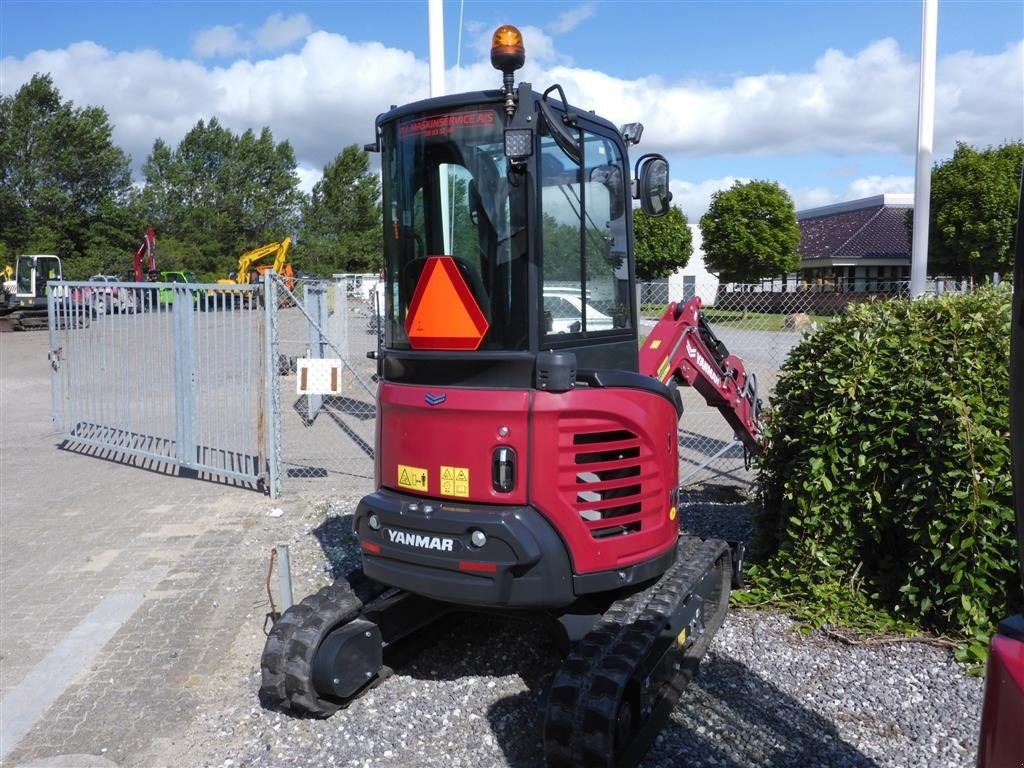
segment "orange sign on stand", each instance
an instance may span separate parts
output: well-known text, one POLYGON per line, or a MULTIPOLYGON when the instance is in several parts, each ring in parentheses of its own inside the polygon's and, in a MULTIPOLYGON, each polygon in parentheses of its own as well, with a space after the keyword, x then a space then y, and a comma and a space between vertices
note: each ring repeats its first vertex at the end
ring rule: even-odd
POLYGON ((476 350, 489 328, 489 324, 453 258, 449 256, 433 256, 428 258, 418 281, 405 322, 405 329, 411 345, 414 349, 437 350, 476 350))

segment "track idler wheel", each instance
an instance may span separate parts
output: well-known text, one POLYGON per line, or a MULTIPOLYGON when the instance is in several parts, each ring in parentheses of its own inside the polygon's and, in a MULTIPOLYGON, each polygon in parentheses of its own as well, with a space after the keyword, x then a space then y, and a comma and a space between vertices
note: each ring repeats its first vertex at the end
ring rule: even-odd
POLYGON ((380 655, 380 635, 374 624, 357 619, 363 604, 346 581, 340 580, 290 607, 274 625, 268 637, 261 660, 262 681, 260 695, 265 706, 275 706, 295 714, 328 717, 340 709, 348 698, 354 695, 378 674, 380 663, 371 669, 365 666, 380 655), (342 633, 358 639, 355 643, 361 651, 361 663, 354 663, 345 682, 333 674, 338 665, 329 663, 337 658, 339 654, 351 653, 354 645, 332 639, 333 652, 330 659, 318 658, 318 652, 335 630, 350 624, 355 625, 342 633), (351 674, 358 674, 361 685, 355 688, 351 683, 351 674), (368 655, 365 649, 375 642, 377 656, 368 655), (331 691, 326 697, 321 691, 331 691))

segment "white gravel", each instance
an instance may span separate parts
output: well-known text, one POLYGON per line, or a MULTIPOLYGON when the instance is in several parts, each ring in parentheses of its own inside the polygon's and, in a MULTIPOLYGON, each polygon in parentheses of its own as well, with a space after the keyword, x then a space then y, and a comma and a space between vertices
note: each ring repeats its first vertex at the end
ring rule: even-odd
MULTIPOLYGON (((819 634, 801 635, 789 618, 770 612, 733 609, 700 669, 642 764, 648 768, 719 766, 877 766, 938 768, 974 765, 983 681, 966 676, 946 651, 918 644, 849 647, 819 634)), ((539 626, 490 616, 470 616, 453 618, 450 632, 387 681, 328 720, 298 719, 260 708, 257 698, 264 606, 258 605, 237 639, 229 660, 211 686, 209 700, 187 733, 173 744, 180 764, 212 766, 397 766, 424 767, 537 766, 541 761, 539 698, 559 662, 554 645, 539 626)), ((349 531, 356 498, 336 498, 267 523, 268 535, 290 543, 296 600, 359 562, 349 531)), ((743 530, 745 511, 733 503, 689 508, 690 526, 707 535, 716 518, 725 534, 743 530)))

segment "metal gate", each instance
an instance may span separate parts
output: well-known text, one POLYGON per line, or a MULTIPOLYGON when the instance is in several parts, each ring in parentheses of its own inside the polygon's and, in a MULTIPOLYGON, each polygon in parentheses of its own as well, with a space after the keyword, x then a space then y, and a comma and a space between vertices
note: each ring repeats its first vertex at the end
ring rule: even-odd
POLYGON ((183 283, 61 282, 49 292, 49 341, 52 372, 52 408, 54 431, 64 437, 68 447, 184 468, 207 476, 256 483, 267 478, 266 364, 265 312, 262 287, 183 283))
POLYGON ((274 276, 266 283, 267 305, 277 308, 270 321, 269 332, 272 366, 272 420, 277 426, 277 438, 271 442, 271 495, 283 489, 296 493, 305 490, 316 493, 372 490, 374 469, 376 366, 366 353, 377 348, 377 315, 370 310, 374 299, 372 286, 343 275, 329 279, 274 276))

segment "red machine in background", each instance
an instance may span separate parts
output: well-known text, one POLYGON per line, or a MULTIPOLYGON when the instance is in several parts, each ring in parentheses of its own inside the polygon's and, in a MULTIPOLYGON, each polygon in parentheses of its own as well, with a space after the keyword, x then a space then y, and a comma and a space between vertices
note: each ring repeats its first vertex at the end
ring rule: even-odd
POLYGON ((133 261, 134 278, 136 282, 143 282, 147 280, 155 280, 157 276, 155 258, 155 232, 152 227, 147 230, 144 240, 134 254, 133 261), (146 270, 142 270, 145 264, 146 270))
MULTIPOLYGON (((986 684, 977 765, 981 768, 1020 768, 1024 763, 1024 615, 1017 614, 1000 622, 997 633, 991 640, 986 677, 986 684)), ((1014 498, 1021 583, 1024 588, 1024 176, 1022 174, 1015 240, 1015 266, 1013 276, 1013 296, 1011 322, 1010 389, 1010 431, 1014 498)))
POLYGON ((622 127, 569 105, 557 84, 540 93, 513 79, 525 56, 518 30, 504 26, 495 33, 491 61, 503 74, 502 90, 447 96, 398 107, 378 117, 372 150, 382 153, 385 258, 383 340, 378 350, 376 490, 360 501, 352 527, 362 552, 362 570, 291 607, 273 626, 262 657, 262 700, 295 713, 328 716, 384 677, 386 653, 454 610, 504 611, 548 622, 567 656, 548 689, 544 731, 545 760, 552 766, 631 765, 641 760, 725 617, 731 585, 741 571, 726 542, 680 535, 678 507, 678 423, 683 411, 678 386, 691 385, 726 416, 749 451, 756 451, 759 431, 756 381, 715 337, 700 313, 699 299, 669 307, 640 350, 634 262, 632 198, 651 216, 669 210, 668 163, 659 155, 643 155, 632 173, 627 149, 640 140, 642 125, 622 127), (557 307, 579 312, 567 320, 557 307))

